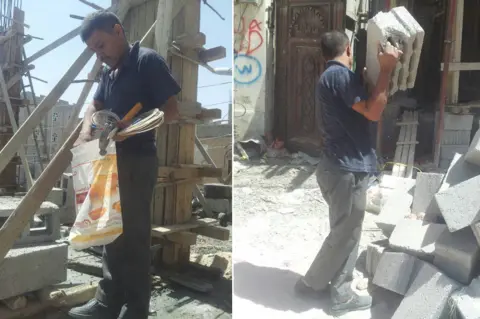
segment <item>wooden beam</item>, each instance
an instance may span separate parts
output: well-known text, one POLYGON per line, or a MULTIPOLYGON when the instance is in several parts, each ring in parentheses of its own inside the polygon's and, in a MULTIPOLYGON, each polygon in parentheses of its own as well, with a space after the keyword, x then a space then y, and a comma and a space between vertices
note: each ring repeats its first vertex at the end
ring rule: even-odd
POLYGON ((87 48, 86 48, 77 59, 52 90, 39 104, 25 121, 0 152, 0 172, 2 172, 17 152, 18 150, 27 140, 32 131, 37 127, 49 110, 53 107, 69 86, 70 84, 84 67, 93 54, 93 52, 87 48))
POLYGON ((12 213, 0 230, 0 263, 1 263, 13 245, 15 241, 20 235, 28 224, 35 213, 39 208, 65 170, 70 164, 72 157, 71 149, 78 136, 83 123, 79 123, 75 131, 70 136, 50 162, 21 201, 17 207, 12 213))
POLYGON ((218 46, 213 48, 202 50, 198 53, 198 56, 201 62, 207 63, 215 61, 222 59, 226 57, 226 48, 222 46, 218 46))
MULTIPOLYGON (((480 70, 480 62, 451 62, 453 63, 449 63, 449 72, 464 71, 476 71, 480 70)), ((443 71, 444 64, 442 62, 441 65, 441 71, 443 71)))
MULTIPOLYGON (((181 245, 190 246, 195 245, 197 241, 197 234, 185 231, 182 232, 174 233, 165 236, 168 241, 174 242, 181 245)), ((152 230, 152 234, 155 234, 155 231, 152 230)))
POLYGON ((222 175, 222 169, 210 166, 200 165, 196 165, 188 166, 180 164, 175 167, 159 167, 158 172, 158 178, 165 180, 169 180, 173 181, 185 179, 195 179, 207 177, 218 177, 222 175))
POLYGON ((154 225, 152 227, 152 232, 154 232, 156 236, 163 236, 177 232, 191 230, 200 227, 204 227, 213 225, 218 223, 217 219, 209 218, 205 218, 201 219, 193 219, 187 222, 173 225, 162 225, 164 226, 154 225))
POLYGON ((207 227, 200 227, 190 230, 194 233, 207 237, 219 240, 225 241, 229 240, 230 236, 230 231, 226 228, 221 227, 217 226, 209 226, 207 227))
POLYGON ((200 32, 199 32, 195 34, 189 34, 187 33, 177 36, 174 41, 174 45, 179 46, 181 50, 185 50, 198 49, 202 48, 206 43, 206 37, 204 33, 200 32))
MULTIPOLYGON (((195 138, 195 144, 206 161, 215 168, 218 168, 213 160, 208 153, 208 152, 205 148, 202 143, 196 135, 195 138)), ((225 183, 224 179, 220 176, 218 179, 220 183, 225 183)))

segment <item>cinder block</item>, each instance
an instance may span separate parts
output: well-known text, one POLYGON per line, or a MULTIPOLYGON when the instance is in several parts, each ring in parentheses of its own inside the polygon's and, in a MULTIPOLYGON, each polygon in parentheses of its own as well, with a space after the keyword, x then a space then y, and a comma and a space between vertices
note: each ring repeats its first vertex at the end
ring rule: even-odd
POLYGON ((416 182, 416 180, 412 178, 407 178, 389 175, 382 175, 380 183, 380 187, 383 189, 388 189, 392 191, 396 190, 401 191, 402 191, 413 194, 413 190, 415 186, 416 182))
POLYGON ((426 213, 428 207, 434 196, 440 188, 444 174, 434 173, 425 173, 421 172, 417 174, 412 209, 412 213, 416 214, 421 213, 426 213))
POLYGON ((472 281, 470 285, 459 290, 452 294, 451 298, 455 306, 456 310, 460 315, 462 319, 480 319, 480 276, 472 281))
POLYGON ((472 164, 465 161, 465 156, 457 153, 452 160, 443 180, 439 192, 444 191, 450 187, 458 184, 480 174, 480 167, 472 164))
POLYGON ((453 159, 456 153, 465 154, 468 150, 469 146, 467 145, 441 145, 440 148, 440 158, 443 160, 448 160, 453 159))
POLYGON ((465 160, 470 163, 480 166, 480 130, 477 130, 477 131, 472 141, 466 154, 465 155, 465 160))
POLYGON ((412 274, 414 274, 414 269, 417 258, 414 257, 405 253, 391 252, 385 252, 382 256, 375 273, 373 283, 378 286, 396 293, 403 295, 407 292, 411 279, 412 274))
POLYGON ((447 318, 449 308, 448 305, 449 298, 453 292, 460 288, 460 284, 442 273, 435 267, 426 262, 419 261, 419 269, 415 278, 409 288, 404 298, 391 319, 440 319, 447 318))
POLYGON ((480 220, 480 195, 480 176, 476 176, 465 181, 450 187, 447 190, 437 193, 434 197, 440 211, 450 231, 453 232, 469 226, 480 220))
POLYGON ((372 277, 374 276, 379 262, 384 252, 389 251, 388 246, 388 239, 381 240, 369 243, 367 247, 366 260, 366 270, 368 275, 372 277))
POLYGON ((52 190, 47 197, 46 201, 53 203, 58 206, 60 207, 63 206, 64 202, 64 190, 61 188, 53 188, 52 190))
POLYGON ((50 244, 38 246, 21 248, 14 248, 9 251, 4 260, 0 265, 0 300, 41 289, 47 286, 60 283, 67 280, 67 265, 68 246, 65 244, 50 244))
POLYGON ((455 280, 463 284, 469 284, 474 275, 480 250, 472 231, 470 227, 451 233, 446 231, 441 234, 435 244, 435 257, 433 263, 437 267, 450 277, 455 280))
MULTIPOLYGON (((9 217, 13 211, 17 208, 23 198, 24 197, 6 196, 0 196, 0 217, 9 217)), ((58 211, 58 206, 50 202, 46 201, 41 204, 39 209, 36 213, 36 215, 48 215, 58 211)))
POLYGON ((399 222, 389 239, 389 243, 391 248, 417 256, 424 258, 432 257, 435 247, 435 243, 443 232, 447 232, 447 227, 442 224, 436 224, 432 223, 426 224, 420 220, 404 219, 399 222))
POLYGON ((394 191, 389 197, 382 208, 380 213, 377 217, 376 222, 377 226, 387 233, 391 233, 394 229, 398 222, 400 221, 411 213, 411 205, 413 200, 413 196, 407 193, 402 190, 398 191, 394 191))
POLYGON ((474 115, 460 115, 448 113, 445 113, 444 118, 444 130, 466 130, 471 131, 472 129, 474 115))
POLYGON ((480 246, 480 223, 476 223, 472 225, 471 224, 472 231, 476 239, 479 246, 480 246))
POLYGON ((471 131, 469 130, 444 130, 442 134, 442 145, 466 145, 470 144, 471 131))

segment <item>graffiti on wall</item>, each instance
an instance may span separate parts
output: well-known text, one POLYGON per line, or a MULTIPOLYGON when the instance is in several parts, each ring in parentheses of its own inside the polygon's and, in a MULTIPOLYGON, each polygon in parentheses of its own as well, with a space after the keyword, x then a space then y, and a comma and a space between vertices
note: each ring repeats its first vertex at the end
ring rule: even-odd
POLYGON ((234 41, 234 48, 235 52, 234 61, 234 80, 236 84, 248 86, 257 82, 263 76, 263 67, 257 55, 261 53, 260 49, 264 46, 264 42, 262 21, 260 21, 255 18, 247 18, 244 14, 241 16, 235 16, 234 41))

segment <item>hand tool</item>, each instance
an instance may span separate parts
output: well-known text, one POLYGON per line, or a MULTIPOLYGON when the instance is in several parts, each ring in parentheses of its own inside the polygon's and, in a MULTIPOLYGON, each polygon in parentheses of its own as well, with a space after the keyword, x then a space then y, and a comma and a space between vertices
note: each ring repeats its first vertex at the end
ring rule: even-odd
MULTIPOLYGON (((99 138, 99 143, 100 155, 105 156, 107 152, 106 150, 108 146, 110 141, 115 135, 119 129, 119 122, 111 122, 106 125, 99 138)), ((139 112, 143 107, 141 103, 137 103, 124 117, 121 122, 125 121, 129 121, 133 119, 139 112)))

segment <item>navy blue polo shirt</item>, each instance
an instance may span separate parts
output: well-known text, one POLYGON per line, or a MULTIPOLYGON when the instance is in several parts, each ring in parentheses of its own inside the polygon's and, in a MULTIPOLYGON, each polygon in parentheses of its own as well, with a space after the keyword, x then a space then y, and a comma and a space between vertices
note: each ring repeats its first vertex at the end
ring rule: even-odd
MULTIPOLYGON (((137 41, 130 49, 117 72, 107 68, 103 71, 100 82, 94 96, 94 100, 101 102, 105 109, 112 111, 122 118, 139 102, 142 103, 143 107, 139 114, 149 111, 155 108, 161 108, 169 98, 178 94, 181 89, 173 77, 164 59, 155 51, 148 48, 141 47, 137 41)), ((132 136, 121 142, 116 142, 117 154, 128 153, 146 155, 152 155, 156 154, 155 136, 155 131, 153 130, 138 135, 132 136)))
POLYGON ((352 109, 353 105, 361 101, 366 101, 368 96, 360 80, 348 67, 336 61, 328 61, 326 69, 319 79, 316 88, 316 104, 318 121, 323 140, 323 153, 330 163, 344 170, 352 172, 362 172, 373 173, 377 171, 377 159, 370 133, 371 122, 361 114, 352 109))

